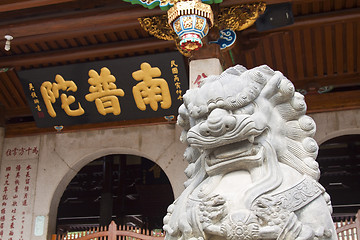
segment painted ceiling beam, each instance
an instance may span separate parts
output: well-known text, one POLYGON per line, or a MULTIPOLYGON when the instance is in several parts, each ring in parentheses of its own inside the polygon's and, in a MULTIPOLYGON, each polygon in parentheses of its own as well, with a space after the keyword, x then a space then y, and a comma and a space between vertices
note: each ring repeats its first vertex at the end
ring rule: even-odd
MULTIPOLYGON (((77 0, 25 0, 21 1, 5 1, 2 3, 0 3, 0 12, 6 12, 20 10, 37 7, 47 6, 57 4, 59 4, 71 2, 75 2, 77 0)), ((239 4, 239 0, 224 0, 224 2, 220 5, 225 6, 229 6, 239 4)), ((292 1, 290 0, 265 0, 264 2, 268 4, 273 4, 287 2, 292 1)), ((255 2, 254 0, 242 0, 241 3, 248 3, 255 2)))
POLYGON ((74 0, 26 0, 24 1, 14 1, 3 4, 0 4, 0 12, 4 12, 20 10, 30 8, 45 6, 62 3, 71 2, 76 1, 74 0))
MULTIPOLYGON (((137 22, 137 18, 141 16, 149 16, 165 14, 166 12, 156 8, 151 10, 138 6, 132 6, 129 4, 129 8, 121 8, 115 9, 107 7, 100 11, 97 9, 84 10, 81 13, 77 12, 60 16, 54 16, 50 15, 45 18, 29 19, 24 19, 20 21, 18 19, 14 22, 10 21, 0 25, 0 37, 9 34, 16 38, 47 34, 62 33, 70 31, 77 31, 86 28, 97 28, 106 27, 124 22, 137 22)), ((334 13, 317 14, 310 17, 302 17, 296 18, 294 24, 286 27, 277 29, 276 31, 304 26, 307 25, 326 24, 334 22, 356 20, 360 18, 360 10, 358 8, 346 10, 338 11, 334 13)), ((223 2, 223 7, 235 3, 235 1, 231 0, 223 2)), ((252 1, 241 1, 241 3, 246 3, 252 1)), ((284 0, 273 0, 277 2, 284 0)), ((267 1, 268 4, 274 1, 267 1)))
POLYGON ((60 39, 70 39, 87 36, 92 34, 95 35, 107 33, 127 31, 126 30, 130 29, 141 29, 140 23, 136 20, 130 20, 119 23, 115 23, 110 25, 104 26, 95 26, 91 27, 83 28, 76 30, 61 32, 51 33, 47 33, 39 35, 31 35, 24 37, 18 38, 14 38, 11 42, 12 46, 20 46, 24 44, 31 44, 35 43, 52 41, 60 39))
POLYGON ((129 54, 137 52, 147 51, 154 50, 160 48, 174 48, 175 50, 175 45, 173 41, 167 41, 159 40, 155 38, 148 38, 150 39, 121 42, 117 42, 105 44, 101 44, 85 47, 74 48, 58 50, 53 51, 45 53, 37 53, 18 56, 14 56, 4 57, 0 58, 0 66, 9 67, 14 67, 17 69, 28 66, 34 65, 51 64, 84 59, 100 57, 121 55, 125 54, 129 54))
MULTIPOLYGON (((64 19, 56 21, 52 23, 55 26, 66 24, 60 29, 54 27, 54 29, 58 29, 59 32, 53 32, 45 27, 41 27, 42 30, 32 32, 27 29, 28 33, 25 33, 26 37, 22 38, 15 38, 11 44, 18 45, 36 42, 40 39, 43 41, 60 39, 66 39, 66 37, 82 36, 92 32, 95 34, 113 30, 121 31, 129 28, 133 28, 139 25, 136 19, 124 20, 124 16, 114 19, 115 15, 122 15, 113 13, 113 16, 105 15, 102 14, 93 19, 93 15, 88 18, 70 19, 64 19), (95 24, 97 18, 101 19, 102 24, 95 24), (76 26, 76 28, 70 26, 76 26), (41 35, 35 35, 41 33, 41 35)), ((76 59, 81 59, 81 56, 88 58, 91 56, 93 51, 97 52, 99 51, 93 49, 101 48, 103 47, 84 47, 59 51, 54 51, 47 53, 30 54, 27 56, 20 57, 11 55, 0 58, 0 66, 21 67, 19 66, 30 65, 27 61, 34 62, 34 60, 40 64, 53 61, 57 62, 55 55, 64 61, 71 60, 76 57, 76 59), (70 57, 70 59, 66 59, 66 55, 70 57)), ((351 9, 327 14, 318 14, 315 16, 295 19, 295 24, 288 26, 289 30, 297 26, 298 27, 312 26, 314 24, 326 24, 336 22, 352 21, 360 18, 360 11, 357 9, 351 9)), ((105 49, 112 49, 111 45, 116 49, 120 48, 125 49, 137 48, 134 44, 126 43, 123 48, 121 43, 115 43, 113 44, 107 44, 105 49)), ((20 24, 12 27, 14 33, 23 31, 24 23, 20 24)), ((173 46, 173 43, 159 40, 156 45, 160 45, 173 46)), ((28 28, 31 29, 39 27, 40 23, 33 25, 30 22, 28 28)), ((131 13, 128 11, 126 16, 134 16, 135 13, 139 13, 139 9, 131 13)), ((105 51, 111 54, 113 50, 105 51)), ((148 42, 151 46, 154 43, 148 42)), ((249 29, 249 31, 254 31, 254 29, 249 29)), ((0 35, 3 30, 0 29, 0 35)))
POLYGON ((81 13, 78 12, 55 17, 53 16, 42 17, 34 19, 23 19, 19 22, 19 18, 16 22, 8 22, 0 24, 0 36, 3 36, 7 34, 11 35, 15 38, 27 37, 29 36, 58 33, 60 32, 77 31, 86 28, 95 28, 104 27, 125 22, 133 21, 133 22, 137 21, 137 18, 141 16, 148 16, 164 14, 166 13, 159 9, 149 10, 142 7, 135 7, 130 9, 112 9, 108 8, 104 10, 94 9, 82 11, 81 13))

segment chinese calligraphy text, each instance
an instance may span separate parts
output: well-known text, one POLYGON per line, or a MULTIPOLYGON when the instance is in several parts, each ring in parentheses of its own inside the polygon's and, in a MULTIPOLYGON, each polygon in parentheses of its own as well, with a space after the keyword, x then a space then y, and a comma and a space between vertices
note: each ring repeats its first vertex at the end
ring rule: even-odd
POLYGON ((168 85, 165 79, 159 78, 152 78, 155 77, 160 77, 161 73, 160 69, 156 67, 152 68, 147 62, 141 64, 141 70, 135 71, 132 75, 135 80, 142 81, 133 87, 133 93, 134 97, 137 107, 141 110, 145 110, 148 103, 152 109, 152 110, 157 111, 158 107, 158 102, 160 102, 163 109, 168 109, 171 105, 171 98, 168 85))
POLYGON ((156 121, 166 121, 163 117, 177 114, 177 110, 182 103, 182 95, 188 87, 188 80, 182 55, 176 52, 135 57, 81 63, 37 69, 23 70, 18 72, 28 101, 36 123, 37 127, 67 126, 80 124, 149 119, 156 121))

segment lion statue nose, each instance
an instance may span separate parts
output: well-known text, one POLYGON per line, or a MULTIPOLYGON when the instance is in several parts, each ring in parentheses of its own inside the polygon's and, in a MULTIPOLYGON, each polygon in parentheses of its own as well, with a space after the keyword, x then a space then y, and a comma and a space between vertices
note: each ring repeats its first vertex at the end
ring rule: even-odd
POLYGON ((236 124, 236 118, 233 116, 229 114, 229 112, 223 109, 214 109, 209 115, 206 121, 200 124, 199 129, 200 134, 204 136, 212 136, 217 137, 222 135, 234 129, 236 124))

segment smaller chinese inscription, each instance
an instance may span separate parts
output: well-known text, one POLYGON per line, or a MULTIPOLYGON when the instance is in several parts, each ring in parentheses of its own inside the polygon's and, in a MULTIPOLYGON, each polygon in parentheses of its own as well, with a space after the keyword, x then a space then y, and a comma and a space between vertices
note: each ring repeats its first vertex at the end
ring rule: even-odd
POLYGON ((38 117, 40 118, 44 118, 44 113, 43 113, 41 108, 40 106, 40 102, 34 88, 33 83, 29 83, 28 87, 29 87, 30 94, 33 101, 34 106, 35 104, 35 108, 37 111, 38 117))
POLYGON ((31 157, 38 156, 39 152, 39 150, 37 146, 19 146, 17 147, 9 148, 5 150, 5 156, 8 157, 12 156, 13 157, 26 157, 33 156, 31 157))
POLYGON ((196 87, 200 87, 200 85, 201 85, 203 81, 207 76, 205 73, 200 74, 202 75, 199 74, 194 82, 194 84, 196 87))
POLYGON ((174 83, 176 90, 177 98, 178 100, 182 100, 183 99, 182 94, 181 83, 178 76, 179 73, 178 66, 175 61, 176 60, 171 60, 171 67, 172 73, 174 76, 174 83))
POLYGON ((31 163, 21 163, 17 164, 4 164, 4 170, 2 170, 1 185, 2 193, 0 203, 0 240, 24 240, 29 234, 31 219, 31 214, 32 201, 33 187, 34 165, 31 163))

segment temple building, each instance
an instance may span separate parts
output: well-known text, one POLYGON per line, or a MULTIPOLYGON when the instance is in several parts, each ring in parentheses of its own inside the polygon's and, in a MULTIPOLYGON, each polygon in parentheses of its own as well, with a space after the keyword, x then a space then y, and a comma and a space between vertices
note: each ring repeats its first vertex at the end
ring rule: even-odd
POLYGON ((333 208, 333 221, 338 222, 354 218, 360 205, 360 0, 265 0, 261 2, 250 0, 177 1, 141 0, 30 0, 12 1, 0 1, 0 189, 2 193, 0 200, 0 240, 50 240, 58 235, 101 226, 108 226, 112 220, 117 224, 142 228, 160 232, 169 205, 182 193, 187 177, 184 172, 189 163, 183 158, 187 145, 180 141, 182 130, 177 124, 178 109, 183 103, 183 97, 188 89, 199 87, 204 79, 235 65, 241 65, 249 69, 266 64, 273 70, 282 72, 294 85, 297 91, 304 95, 307 106, 306 114, 313 118, 317 126, 314 138, 319 146, 318 161, 321 173, 319 181, 330 195, 333 208), (194 1, 192 18, 182 16, 185 7, 178 3, 194 1))

